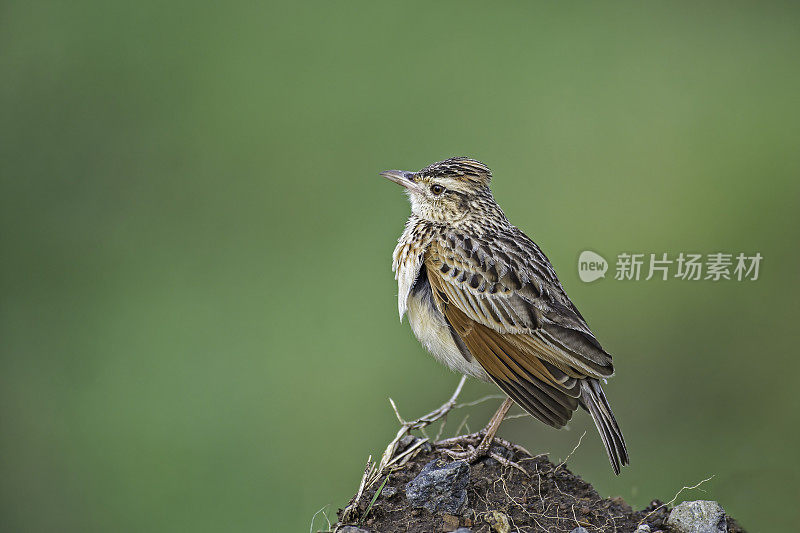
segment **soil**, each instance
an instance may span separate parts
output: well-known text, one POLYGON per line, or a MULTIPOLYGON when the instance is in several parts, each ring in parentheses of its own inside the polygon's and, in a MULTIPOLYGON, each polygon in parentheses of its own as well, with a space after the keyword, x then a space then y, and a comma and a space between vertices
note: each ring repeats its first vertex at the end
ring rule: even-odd
MULTIPOLYGON (((439 449, 425 443, 413 458, 401 468, 390 473, 378 497, 366 514, 371 501, 383 483, 385 476, 364 492, 356 507, 357 511, 348 523, 338 523, 336 530, 349 524, 374 533, 431 532, 449 532, 465 526, 475 533, 536 532, 570 532, 580 526, 591 532, 634 532, 640 524, 647 524, 652 532, 671 532, 666 523, 671 508, 654 499, 649 506, 639 511, 634 510, 621 498, 602 499, 591 485, 562 465, 555 465, 544 455, 532 457, 518 450, 496 444, 492 451, 515 462, 524 469, 525 473, 487 457, 470 466, 467 510, 459 516, 431 512, 418 508, 412 508, 405 496, 405 485, 417 476, 426 464, 436 459, 453 460, 439 449)), ((744 532, 733 519, 728 518, 728 533, 744 532)))

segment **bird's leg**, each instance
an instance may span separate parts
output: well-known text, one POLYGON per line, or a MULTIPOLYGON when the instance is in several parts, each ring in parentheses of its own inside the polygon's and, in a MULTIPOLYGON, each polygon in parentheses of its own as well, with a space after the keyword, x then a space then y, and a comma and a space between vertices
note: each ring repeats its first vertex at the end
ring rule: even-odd
POLYGON ((445 449, 444 452, 451 457, 456 459, 465 460, 470 463, 474 462, 484 457, 489 456, 506 466, 510 466, 515 467, 525 472, 520 466, 496 454, 490 452, 490 448, 497 432, 508 411, 513 404, 512 398, 506 398, 495 413, 485 428, 477 434, 483 433, 485 435, 477 447, 469 446, 468 451, 462 452, 457 452, 445 449))
POLYGON ((481 454, 480 456, 485 456, 489 450, 496 434, 508 411, 513 404, 513 400, 510 398, 506 398, 492 417, 484 430, 484 438, 475 450, 475 452, 481 454))

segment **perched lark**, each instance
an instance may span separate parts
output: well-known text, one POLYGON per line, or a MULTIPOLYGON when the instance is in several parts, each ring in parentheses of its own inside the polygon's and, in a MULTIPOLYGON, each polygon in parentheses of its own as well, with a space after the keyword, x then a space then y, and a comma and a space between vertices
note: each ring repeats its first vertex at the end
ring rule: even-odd
POLYGON ((590 413, 600 434, 615 474, 629 461, 624 439, 599 382, 613 375, 612 357, 603 349, 563 289, 549 260, 535 243, 508 220, 492 196, 489 186, 492 171, 479 161, 459 156, 432 164, 418 172, 391 170, 380 174, 405 188, 413 211, 394 252, 393 268, 399 287, 399 311, 401 319, 406 312, 414 335, 438 360, 458 372, 497 384, 508 396, 486 428, 481 444, 465 453, 452 455, 473 460, 487 453, 498 428, 513 401, 542 422, 557 428, 563 428, 579 405, 590 413))

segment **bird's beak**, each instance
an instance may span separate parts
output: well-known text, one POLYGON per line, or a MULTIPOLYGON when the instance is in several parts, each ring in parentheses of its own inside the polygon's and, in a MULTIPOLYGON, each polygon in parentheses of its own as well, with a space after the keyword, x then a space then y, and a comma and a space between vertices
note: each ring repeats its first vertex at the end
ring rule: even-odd
POLYGON ((415 173, 401 170, 388 170, 380 173, 380 175, 410 190, 416 190, 418 187, 417 183, 414 181, 415 173))

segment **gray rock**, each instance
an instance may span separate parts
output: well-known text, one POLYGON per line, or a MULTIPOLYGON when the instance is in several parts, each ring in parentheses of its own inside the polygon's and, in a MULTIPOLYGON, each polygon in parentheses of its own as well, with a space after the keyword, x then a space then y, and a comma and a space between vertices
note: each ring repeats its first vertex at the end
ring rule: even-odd
POLYGON ((589 533, 588 530, 582 527, 576 527, 578 528, 574 528, 570 533, 589 533))
POLYGON ((407 498, 412 506, 424 508, 430 512, 441 512, 458 515, 464 511, 467 505, 467 486, 469 482, 469 465, 464 461, 457 461, 450 463, 440 460, 435 460, 428 463, 423 469, 420 474, 407 484, 405 490, 407 498))
POLYGON ((354 526, 344 526, 343 528, 339 529, 339 533, 369 533, 368 531, 354 526))
POLYGON ((637 528, 634 533, 650 533, 651 529, 649 525, 645 524, 640 524, 637 528))
POLYGON ((461 527, 453 531, 452 533, 473 533, 471 529, 465 527, 461 527))
POLYGON ((697 500, 699 501, 684 502, 676 506, 671 512, 666 523, 679 533, 725 533, 727 530, 727 523, 724 510, 717 501, 711 501, 697 500))

